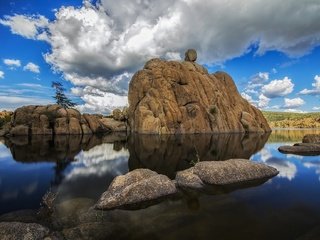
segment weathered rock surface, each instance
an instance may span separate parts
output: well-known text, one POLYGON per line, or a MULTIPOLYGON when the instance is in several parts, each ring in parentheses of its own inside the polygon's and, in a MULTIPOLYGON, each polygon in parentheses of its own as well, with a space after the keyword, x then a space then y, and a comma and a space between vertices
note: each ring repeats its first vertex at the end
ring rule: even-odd
POLYGON ((319 143, 320 145, 320 134, 308 134, 304 136, 302 140, 302 143, 319 143))
POLYGON ((182 172, 177 173, 176 179, 178 186, 188 187, 193 188, 200 188, 202 183, 217 185, 226 185, 245 182, 249 181, 256 180, 273 177, 279 173, 277 169, 260 163, 256 163, 246 159, 231 159, 224 161, 207 161, 199 162, 192 168, 182 172))
POLYGON ((167 176, 158 174, 157 173, 147 169, 138 169, 124 175, 116 177, 112 182, 106 192, 104 192, 96 205, 96 208, 104 210, 111 209, 124 206, 158 199, 158 198, 173 194, 177 192, 175 185, 167 176))
POLYGON ((232 78, 226 73, 222 72, 218 72, 211 74, 203 67, 194 62, 195 57, 190 52, 186 54, 188 61, 179 62, 175 61, 166 61, 158 59, 152 59, 145 64, 144 69, 137 72, 133 77, 130 83, 128 96, 129 104, 129 123, 132 132, 152 134, 202 133, 215 132, 267 132, 271 130, 266 120, 260 111, 241 97, 232 78))
POLYGON ((197 54, 196 50, 192 49, 188 49, 185 54, 185 61, 188 61, 195 62, 197 58, 197 54))
POLYGON ((177 172, 175 180, 176 180, 176 182, 177 186, 182 187, 193 188, 195 189, 202 188, 204 184, 200 178, 199 176, 194 173, 194 167, 193 167, 186 170, 177 172))
POLYGON ((40 135, 82 135, 98 133, 103 133, 113 131, 126 131, 127 127, 127 117, 126 113, 127 111, 125 108, 123 111, 119 110, 120 117, 118 116, 117 120, 110 118, 107 120, 101 115, 93 114, 95 115, 85 114, 81 115, 80 112, 75 109, 65 109, 58 105, 49 105, 45 106, 26 106, 16 109, 11 118, 11 123, 5 125, 0 132, 0 136, 4 136, 8 135, 13 136, 40 135))
POLYGON ((314 143, 297 143, 292 146, 281 146, 277 149, 282 153, 291 154, 307 156, 313 156, 320 155, 320 144, 314 143))
POLYGON ((3 240, 15 240, 19 239, 28 240, 43 240, 45 237, 49 235, 49 229, 41 225, 34 223, 9 222, 0 222, 0 238, 3 240))

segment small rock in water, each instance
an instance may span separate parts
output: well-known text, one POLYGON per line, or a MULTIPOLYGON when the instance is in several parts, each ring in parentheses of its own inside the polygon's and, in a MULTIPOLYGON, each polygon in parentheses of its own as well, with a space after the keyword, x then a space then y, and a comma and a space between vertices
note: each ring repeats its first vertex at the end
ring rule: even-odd
POLYGON ((320 144, 312 143, 297 143, 292 146, 281 146, 277 149, 282 153, 289 154, 301 155, 306 156, 313 156, 320 155, 320 144))
POLYGON ((175 185, 167 176, 158 174, 157 173, 147 169, 137 169, 133 171, 121 176, 116 177, 110 185, 107 191, 103 193, 96 206, 97 209, 105 210, 148 201, 157 199, 161 197, 173 194, 177 192, 175 185))
POLYGON ((181 171, 179 171, 176 175, 175 179, 177 184, 177 186, 182 187, 192 188, 196 189, 201 188, 203 187, 203 183, 201 179, 200 179, 198 175, 194 174, 194 167, 181 171))
POLYGON ((185 54, 185 61, 188 61, 195 62, 197 58, 197 54, 196 50, 192 49, 188 49, 185 54))
POLYGON ((229 159, 231 160, 219 161, 205 161, 197 163, 194 168, 194 173, 199 176, 202 181, 209 184, 220 185, 225 185, 244 182, 254 180, 273 177, 277 175, 279 172, 278 170, 272 167, 260 163, 256 163, 246 159, 229 159))

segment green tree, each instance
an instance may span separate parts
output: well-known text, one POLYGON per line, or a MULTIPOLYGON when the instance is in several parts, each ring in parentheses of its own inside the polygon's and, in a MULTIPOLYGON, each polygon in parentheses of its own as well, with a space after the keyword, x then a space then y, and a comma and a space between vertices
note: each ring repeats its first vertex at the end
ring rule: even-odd
POLYGON ((52 84, 52 86, 55 90, 55 96, 52 97, 56 100, 56 103, 64 108, 71 108, 77 105, 76 104, 66 96, 64 92, 65 92, 65 88, 63 86, 60 82, 53 81, 52 84))

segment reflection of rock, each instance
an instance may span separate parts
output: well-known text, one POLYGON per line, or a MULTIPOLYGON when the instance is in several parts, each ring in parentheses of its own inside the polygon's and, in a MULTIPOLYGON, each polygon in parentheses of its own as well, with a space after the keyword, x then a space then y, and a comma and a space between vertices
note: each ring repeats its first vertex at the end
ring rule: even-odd
POLYGON ((302 142, 305 143, 320 143, 320 134, 308 134, 304 136, 302 142))
POLYGON ((278 149, 281 153, 292 154, 307 156, 313 156, 320 155, 320 144, 312 143, 297 143, 292 146, 280 146, 278 149))
POLYGON ((158 199, 159 198, 176 193, 176 188, 174 184, 167 176, 158 174, 157 173, 147 169, 137 169, 124 175, 119 176, 114 179, 105 193, 104 192, 96 205, 96 209, 101 209, 105 210, 144 202, 158 199))
MULTIPOLYGON (((254 180, 270 178, 276 176, 279 172, 274 168, 260 163, 256 163, 246 159, 231 159, 224 161, 208 161, 198 162, 192 169, 192 174, 188 174, 189 178, 184 178, 188 181, 184 185, 192 188, 192 184, 190 184, 190 179, 193 175, 196 185, 199 185, 199 177, 202 182, 209 184, 218 185, 224 185, 235 184, 254 180)), ((178 179, 177 182, 181 184, 182 181, 178 179)))
POLYGON ((117 134, 112 134, 103 136, 89 135, 75 135, 71 136, 67 135, 57 136, 32 136, 32 139, 25 136, 15 137, 10 138, 5 140, 5 144, 10 148, 13 157, 16 161, 25 162, 32 162, 49 161, 53 162, 60 161, 72 161, 77 154, 82 150, 88 150, 92 148, 105 142, 114 142, 116 146, 124 146, 126 141, 126 135, 121 133, 117 134))
POLYGON ((200 135, 166 135, 162 136, 154 135, 132 135, 129 140, 128 145, 130 154, 129 163, 129 169, 144 168, 149 168, 159 173, 167 175, 171 178, 175 178, 175 172, 181 170, 187 169, 197 161, 225 160, 235 158, 243 158, 248 159, 263 147, 268 138, 268 134, 263 135, 255 134, 243 135, 245 134, 217 134, 213 135, 209 134, 204 134, 200 135))
POLYGON ((173 61, 166 61, 158 59, 152 59, 146 63, 143 70, 137 72, 133 77, 130 83, 128 96, 129 106, 129 122, 132 132, 143 133, 164 134, 229 132, 266 132, 271 131, 266 120, 260 111, 241 97, 232 78, 227 73, 219 72, 209 75, 207 69, 195 62, 196 58, 196 52, 191 50, 186 53, 186 61, 181 62, 173 61))

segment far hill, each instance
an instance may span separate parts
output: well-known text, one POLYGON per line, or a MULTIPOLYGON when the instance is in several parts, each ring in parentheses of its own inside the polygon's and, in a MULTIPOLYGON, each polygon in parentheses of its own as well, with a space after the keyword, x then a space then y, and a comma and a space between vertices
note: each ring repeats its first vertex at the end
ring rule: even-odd
POLYGON ((279 112, 275 112, 263 111, 263 114, 272 128, 320 128, 320 112, 314 113, 297 113, 279 112))

